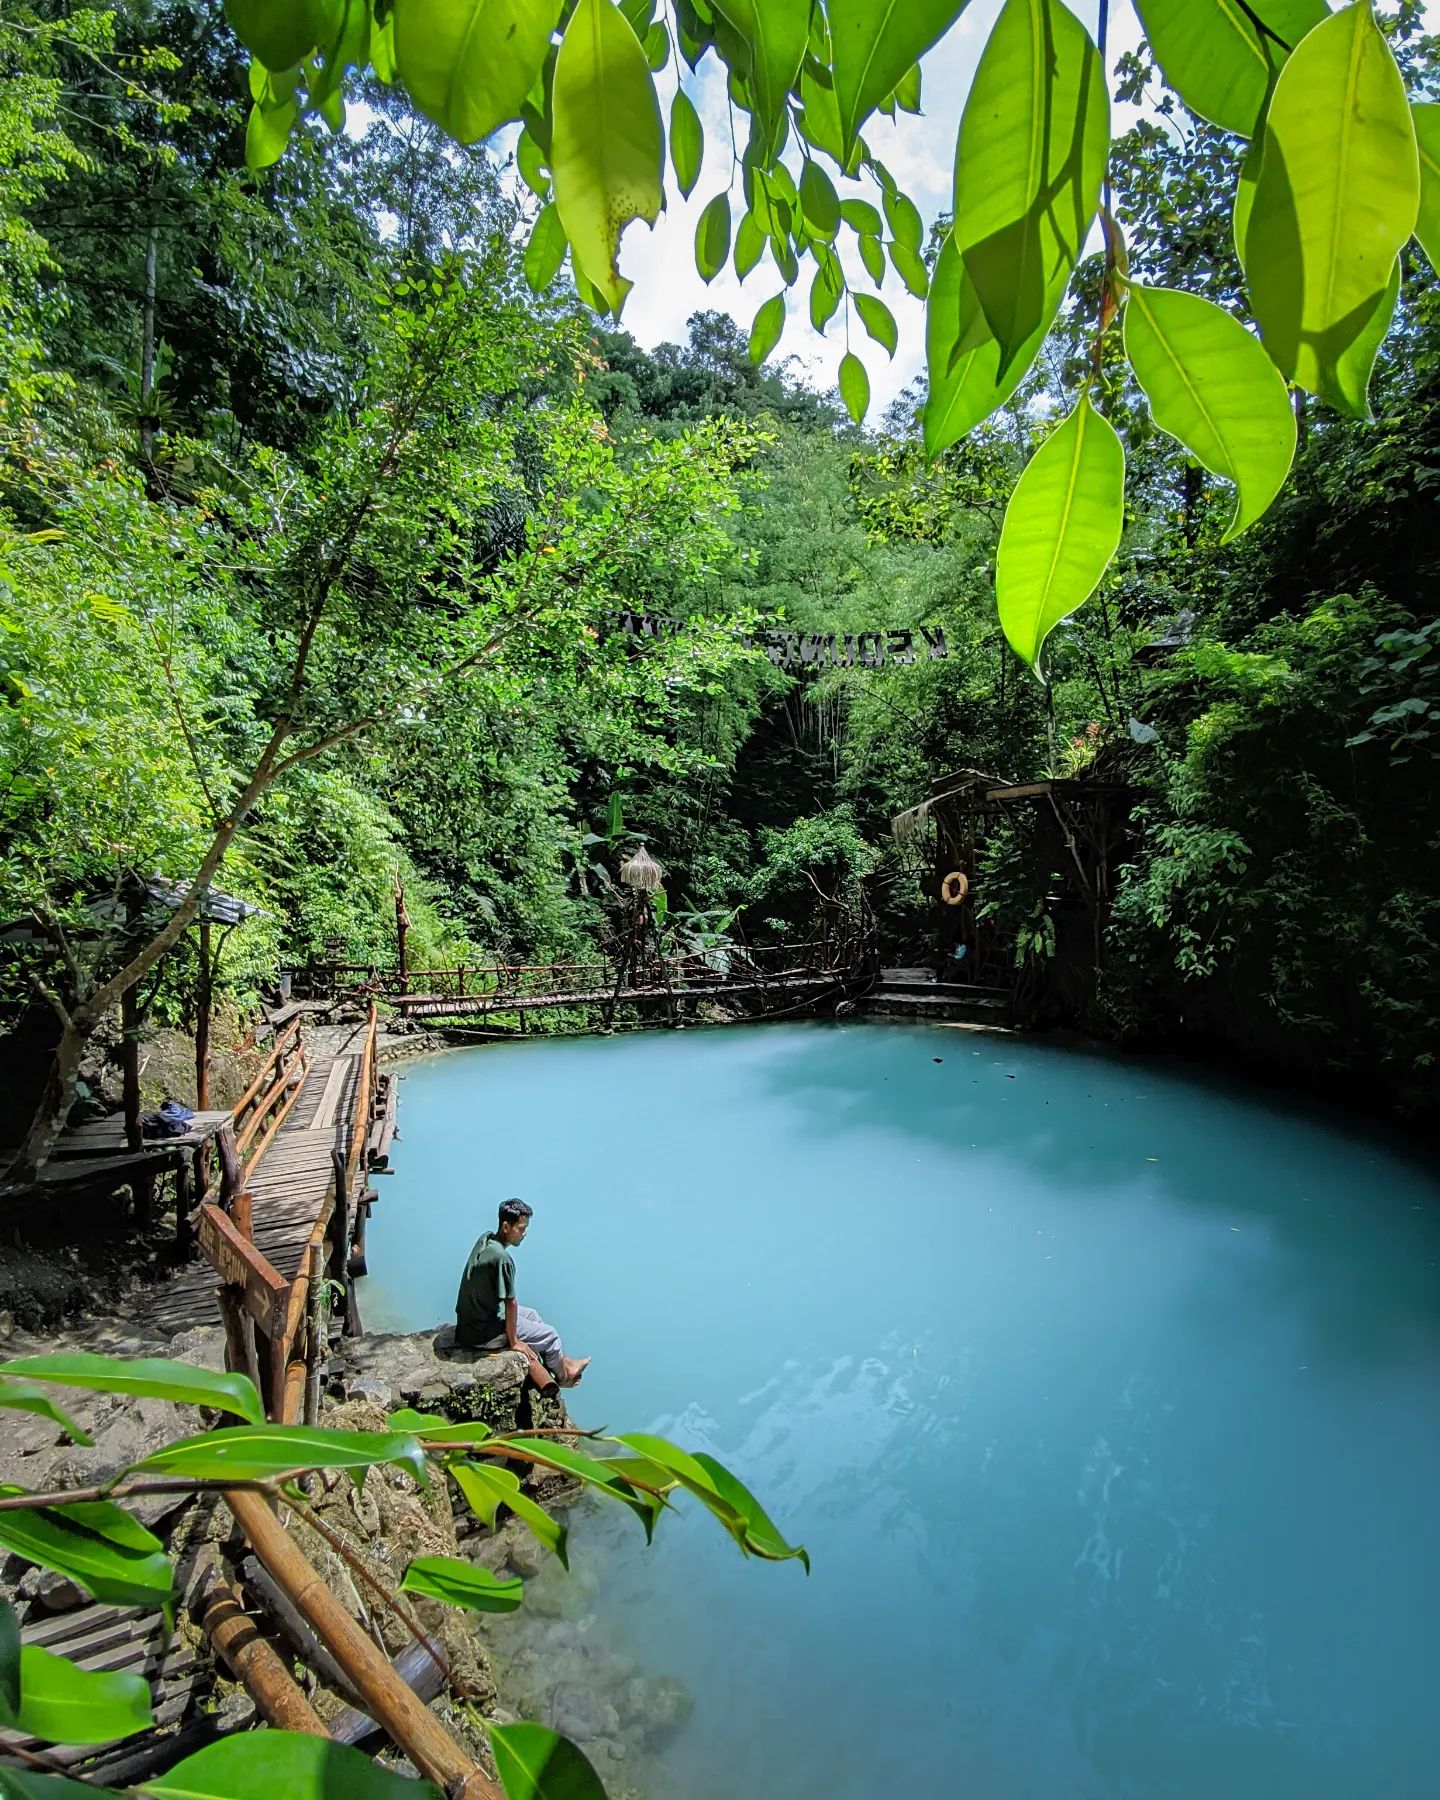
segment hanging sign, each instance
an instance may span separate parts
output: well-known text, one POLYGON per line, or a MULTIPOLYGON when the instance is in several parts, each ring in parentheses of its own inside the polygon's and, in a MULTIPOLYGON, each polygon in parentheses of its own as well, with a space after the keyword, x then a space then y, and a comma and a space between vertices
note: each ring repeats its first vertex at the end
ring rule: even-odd
MULTIPOLYGON (((948 647, 942 626, 921 626, 917 632, 909 629, 891 629, 845 633, 803 633, 792 629, 762 628, 746 640, 764 651, 775 667, 810 669, 833 667, 880 668, 887 663, 914 664, 923 652, 931 660, 948 658, 948 647)), ((678 635, 687 628, 686 621, 663 616, 625 611, 610 616, 610 629, 633 637, 660 638, 678 635)))

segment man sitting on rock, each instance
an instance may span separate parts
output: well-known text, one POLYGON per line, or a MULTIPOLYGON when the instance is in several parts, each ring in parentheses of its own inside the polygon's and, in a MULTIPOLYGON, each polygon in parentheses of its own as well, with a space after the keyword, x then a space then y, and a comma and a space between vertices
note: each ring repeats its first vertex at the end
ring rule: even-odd
POLYGON ((557 1385, 568 1387, 578 1383, 591 1358, 575 1359, 565 1356, 558 1333, 532 1308, 517 1305, 512 1250, 524 1240, 534 1210, 520 1198, 509 1198, 500 1205, 497 1230, 483 1235, 473 1248, 463 1274, 457 1298, 454 1343, 456 1348, 495 1350, 509 1348, 523 1353, 529 1362, 531 1379, 543 1390, 557 1385))

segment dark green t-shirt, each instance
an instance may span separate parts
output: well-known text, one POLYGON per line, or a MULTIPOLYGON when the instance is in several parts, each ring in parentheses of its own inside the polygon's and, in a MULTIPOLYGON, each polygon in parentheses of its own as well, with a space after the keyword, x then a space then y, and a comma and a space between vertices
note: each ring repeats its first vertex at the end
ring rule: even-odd
POLYGON ((477 1241, 466 1264, 456 1302, 456 1344, 480 1348, 504 1333, 504 1302, 515 1298, 515 1270, 512 1256, 495 1233, 487 1233, 477 1241))

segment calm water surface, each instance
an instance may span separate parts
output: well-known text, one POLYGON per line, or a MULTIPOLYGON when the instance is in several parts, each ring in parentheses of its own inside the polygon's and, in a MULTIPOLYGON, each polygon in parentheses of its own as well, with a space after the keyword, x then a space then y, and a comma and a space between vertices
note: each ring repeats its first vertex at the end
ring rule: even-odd
POLYGON ((518 1260, 521 1289, 594 1364, 572 1410, 584 1423, 661 1431, 729 1462, 814 1560, 814 1571, 744 1562, 704 1515, 667 1519, 649 1553, 630 1520, 579 1525, 573 1560, 599 1579, 598 1624, 610 1643, 695 1690, 696 1713, 663 1754, 665 1800, 862 1800, 927 1794, 977 1800, 1349 1800, 1440 1793, 1440 1306, 1440 1183, 1378 1140, 1219 1083, 1097 1055, 940 1029, 782 1026, 484 1048, 413 1065, 402 1088, 402 1146, 371 1225, 367 1324, 419 1329, 449 1316, 461 1262, 501 1196, 521 1193, 537 1210, 518 1260))

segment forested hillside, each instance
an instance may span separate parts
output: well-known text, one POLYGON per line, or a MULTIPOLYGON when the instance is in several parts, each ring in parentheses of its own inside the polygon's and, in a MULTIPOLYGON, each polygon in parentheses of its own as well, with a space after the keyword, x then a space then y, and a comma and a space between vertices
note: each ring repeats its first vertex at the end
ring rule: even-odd
MULTIPOLYGON (((640 832, 668 871, 666 928, 681 944, 723 931, 759 941, 808 931, 817 895, 867 886, 891 957, 922 955, 929 903, 888 822, 961 768, 1012 780, 1099 770, 1139 788, 1088 1029, 1163 1041, 1198 1035, 1273 1065, 1348 1074, 1410 1112, 1433 1100, 1440 991, 1440 635, 1433 489, 1440 478, 1440 326, 1431 271, 1413 252, 1365 425, 1301 397, 1296 472, 1270 514, 1238 543, 1222 544, 1232 494, 1158 430, 1117 356, 1105 373, 1134 474, 1121 553, 1094 600, 1051 639, 1048 688, 1012 654, 994 617, 993 571, 1003 506, 1072 364, 1090 355, 1094 302, 1078 301, 1013 399, 969 437, 928 461, 914 394, 863 427, 774 358, 757 369, 727 316, 696 314, 686 342, 649 351, 585 313, 566 286, 537 301, 520 270, 529 195, 491 151, 459 148, 378 83, 337 139, 315 122, 269 171, 245 170, 247 59, 216 8, 139 4, 110 12, 19 4, 0 26, 0 878, 4 920, 31 920, 63 959, 84 906, 128 870, 190 879, 222 836, 217 885, 262 910, 226 943, 221 983, 241 1003, 281 965, 393 961, 396 882, 408 904, 413 966, 579 955, 607 932, 616 849, 640 832), (884 667, 784 672, 745 642, 756 622, 814 632, 944 627, 949 656, 884 667), (638 642, 609 628, 623 609, 689 621, 681 634, 638 642)), ((1194 203, 1237 152, 1172 99, 1116 146, 1110 175, 1135 274, 1233 303, 1242 284, 1225 217, 1194 203)), ((1016 961, 1044 959, 1048 872, 1000 840, 979 879, 1016 961)), ((22 954, 0 969, 8 1025, 45 1011, 42 965, 22 954)), ((146 985, 153 1016, 183 1018, 190 990, 182 947, 146 985)), ((1413 79, 1428 81, 1430 40, 1401 37, 1413 79)), ((1120 83, 1160 93, 1153 69, 1127 65, 1120 83)))

